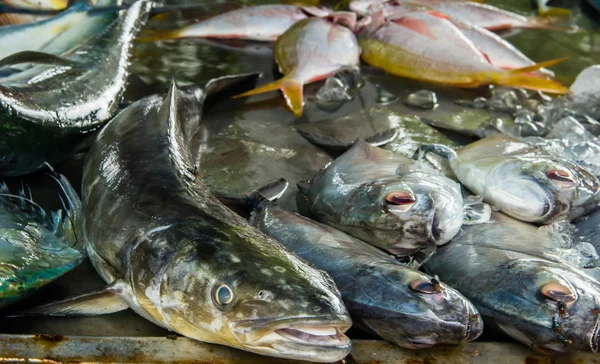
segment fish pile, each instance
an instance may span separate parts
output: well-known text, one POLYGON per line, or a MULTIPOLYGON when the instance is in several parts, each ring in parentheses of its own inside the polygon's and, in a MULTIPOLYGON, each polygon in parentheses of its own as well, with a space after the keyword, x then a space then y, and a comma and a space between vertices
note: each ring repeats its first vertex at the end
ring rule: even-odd
MULTIPOLYGON (((169 8, 144 0, 124 5, 107 0, 91 4, 79 2, 43 20, 0 26, 0 175, 9 179, 46 171, 60 185, 64 209, 47 213, 24 185, 17 195, 0 183, 0 307, 2 316, 95 316, 130 310, 156 325, 188 338, 269 356, 331 363, 347 357, 353 346, 346 332, 352 327, 406 349, 424 349, 440 344, 456 345, 476 340, 488 327, 549 356, 577 350, 597 352, 600 346, 600 133, 600 65, 585 69, 570 88, 557 81, 549 68, 565 59, 534 61, 502 37, 501 30, 529 28, 555 32, 573 31, 562 22, 572 12, 538 1, 540 16, 527 17, 482 3, 458 0, 354 0, 343 10, 320 6, 266 5, 242 7, 175 29, 152 29, 145 24, 161 22, 169 8), (257 72, 230 74, 190 85, 171 83, 132 92, 130 84, 147 82, 135 75, 134 43, 164 42, 190 38, 265 43, 271 50, 282 78, 256 87, 261 75, 257 72), (203 108, 218 104, 253 105, 242 98, 280 89, 295 120, 288 124, 277 115, 257 121, 237 114, 215 133, 203 108), (72 270, 88 257, 106 287, 33 307, 20 306, 19 301, 72 270), (458 116, 447 118, 445 101, 423 86, 472 89, 492 95, 487 98, 453 99, 458 116), (401 82, 397 76, 419 82, 419 88, 401 99, 365 75, 373 66, 381 69, 387 82, 401 82), (80 153, 84 155, 81 200, 66 178, 52 168, 80 153), (326 110, 320 121, 305 117, 307 104, 326 110), (360 89, 376 89, 376 107, 365 101, 360 89), (324 80, 315 97, 304 85, 324 80), (358 110, 349 107, 357 98, 361 103, 358 110)), ((68 5, 52 0, 1 2, 2 9, 62 10, 68 5)))

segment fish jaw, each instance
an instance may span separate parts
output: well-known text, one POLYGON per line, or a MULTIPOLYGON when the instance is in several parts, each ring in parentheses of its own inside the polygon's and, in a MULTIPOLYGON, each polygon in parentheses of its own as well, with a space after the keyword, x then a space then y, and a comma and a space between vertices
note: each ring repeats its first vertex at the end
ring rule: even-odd
POLYGON ((279 320, 250 320, 238 322, 232 325, 233 335, 244 349, 259 354, 304 360, 331 362, 343 359, 351 351, 351 343, 349 338, 343 334, 352 325, 349 317, 301 317, 279 320))

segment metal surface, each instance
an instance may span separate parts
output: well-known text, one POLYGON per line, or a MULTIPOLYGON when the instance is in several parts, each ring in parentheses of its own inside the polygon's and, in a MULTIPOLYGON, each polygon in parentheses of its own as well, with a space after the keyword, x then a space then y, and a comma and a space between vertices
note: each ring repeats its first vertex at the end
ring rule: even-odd
MULTIPOLYGON (((218 345, 205 344, 181 337, 174 338, 156 337, 69 337, 49 335, 24 336, 20 335, 0 335, 3 344, 0 350, 0 363, 36 362, 47 363, 67 362, 172 363, 217 363, 222 364, 235 363, 239 364, 252 363, 306 363, 304 362, 263 357, 218 345)), ((532 354, 530 350, 518 344, 480 343, 473 343, 455 347, 441 346, 427 350, 415 351, 401 349, 391 344, 380 341, 354 340, 352 353, 341 363, 354 364, 396 363, 411 364, 458 363, 518 363, 535 364, 600 363, 600 358, 590 353, 579 353, 556 358, 550 358, 532 354)))

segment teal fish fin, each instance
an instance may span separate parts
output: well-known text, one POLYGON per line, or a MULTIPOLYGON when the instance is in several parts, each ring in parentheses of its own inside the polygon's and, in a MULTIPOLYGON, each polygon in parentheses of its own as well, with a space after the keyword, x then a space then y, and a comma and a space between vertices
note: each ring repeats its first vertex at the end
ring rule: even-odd
POLYGON ((60 211, 52 213, 54 229, 55 234, 70 247, 76 249, 86 255, 86 251, 84 247, 84 240, 82 234, 83 226, 82 203, 77 193, 73 187, 69 182, 64 175, 57 173, 48 163, 44 163, 50 171, 49 174, 59 185, 66 199, 62 199, 65 215, 60 211))
POLYGON ((366 142, 373 146, 378 147, 388 144, 398 138, 399 132, 399 128, 392 128, 376 134, 365 139, 366 142))
POLYGON ((76 68, 81 68, 86 66, 79 62, 62 57, 42 52, 34 51, 22 51, 10 55, 0 60, 0 67, 14 66, 15 65, 28 63, 41 64, 49 64, 65 66, 76 68))
POLYGON ((281 178, 277 180, 260 187, 249 194, 242 196, 217 192, 213 194, 222 202, 231 205, 236 205, 248 210, 252 210, 257 207, 269 202, 277 200, 286 192, 289 186, 288 180, 284 178, 281 178))
POLYGON ((117 280, 101 290, 97 290, 87 293, 26 310, 9 313, 5 317, 40 316, 95 316, 113 313, 125 310, 129 308, 126 302, 122 297, 127 288, 123 281, 117 280))

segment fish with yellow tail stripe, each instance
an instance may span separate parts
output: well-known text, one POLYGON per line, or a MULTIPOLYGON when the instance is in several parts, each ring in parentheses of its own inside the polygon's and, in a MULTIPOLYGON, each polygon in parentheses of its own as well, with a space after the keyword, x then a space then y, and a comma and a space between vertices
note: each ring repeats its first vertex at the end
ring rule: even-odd
POLYGON ((563 94, 568 90, 565 86, 549 78, 532 73, 544 67, 549 67, 566 59, 558 59, 508 71, 493 65, 487 57, 453 24, 445 16, 429 11, 414 11, 387 23, 379 13, 374 15, 372 23, 359 33, 359 44, 362 49, 362 57, 365 62, 373 66, 379 67, 394 75, 435 83, 446 84, 461 87, 476 87, 493 84, 524 88, 552 93, 563 94))
POLYGON ((302 115, 303 102, 303 85, 312 82, 324 79, 332 75, 343 67, 356 66, 360 61, 360 49, 354 35, 349 29, 320 18, 308 18, 297 23, 279 37, 274 46, 275 59, 284 77, 281 79, 235 97, 240 97, 253 95, 275 90, 281 90, 289 107, 298 118, 302 115))

